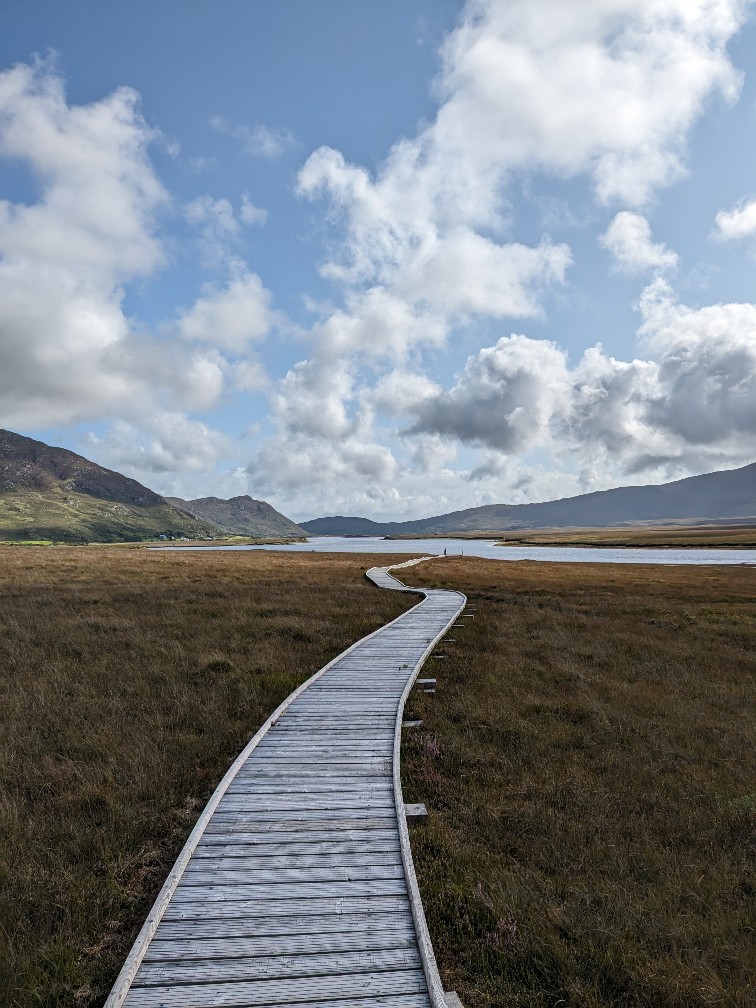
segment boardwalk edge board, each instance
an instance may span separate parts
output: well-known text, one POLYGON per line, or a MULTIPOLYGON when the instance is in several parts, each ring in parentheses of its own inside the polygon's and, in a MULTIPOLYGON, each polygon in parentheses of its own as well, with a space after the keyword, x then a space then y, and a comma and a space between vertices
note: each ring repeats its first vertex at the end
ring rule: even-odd
MULTIPOLYGON (((422 905, 411 853, 405 806, 400 781, 399 759, 404 706, 421 668, 437 644, 465 607, 467 599, 461 593, 408 587, 390 573, 391 569, 404 568, 434 558, 427 556, 384 568, 373 568, 366 572, 366 577, 380 587, 424 595, 422 602, 353 644, 305 681, 284 700, 253 736, 228 770, 209 800, 171 870, 147 917, 103 1008, 122 1008, 127 998, 153 938, 179 885, 187 876, 186 870, 199 845, 205 844, 222 824, 220 816, 211 821, 219 805, 229 791, 233 794, 239 790, 231 786, 254 751, 265 740, 270 730, 295 701, 338 663, 343 662, 350 654, 404 619, 437 592, 446 596, 458 596, 459 605, 411 668, 406 666, 407 677, 394 722, 393 754, 392 767, 386 767, 393 781, 393 810, 398 828, 400 851, 420 960, 432 1008, 449 1008, 449 994, 444 992, 435 959, 422 905)), ((257 814, 250 815, 247 830, 252 831, 258 821, 267 826, 268 813, 264 812, 261 820, 259 808, 257 814)), ((292 721, 295 730, 304 723, 311 725, 311 720, 302 721, 299 717, 292 721)), ((141 1003, 145 989, 140 987, 133 1004, 141 1003)), ((326 819, 345 815, 335 810, 326 813, 326 819)), ((390 903, 393 897, 385 895, 380 902, 390 903)), ((379 1002, 387 993, 375 991, 379 1002)), ((376 657, 386 650, 377 644, 376 657)), ((181 903, 173 904, 172 911, 180 911, 181 903)), ((370 735, 368 719, 363 737, 370 735)), ((323 821, 324 830, 329 827, 329 821, 323 821)), ((312 712, 317 716, 317 705, 312 712)))

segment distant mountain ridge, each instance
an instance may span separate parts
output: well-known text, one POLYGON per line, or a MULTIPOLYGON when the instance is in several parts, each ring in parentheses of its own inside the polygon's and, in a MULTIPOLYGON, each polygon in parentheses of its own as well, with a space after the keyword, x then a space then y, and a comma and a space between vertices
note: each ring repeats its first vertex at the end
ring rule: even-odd
POLYGON ((312 535, 390 535, 519 530, 528 528, 609 527, 625 524, 749 520, 756 522, 756 462, 741 468, 689 477, 661 485, 621 487, 547 502, 517 505, 496 504, 473 508, 413 521, 380 523, 359 517, 333 516, 301 522, 301 527, 312 535))
POLYGON ((168 503, 189 515, 211 524, 220 531, 232 535, 244 535, 256 537, 303 537, 307 534, 304 530, 264 501, 257 500, 247 495, 243 495, 224 500, 214 497, 186 500, 174 497, 164 498, 168 503))
POLYGON ((0 428, 0 538, 14 541, 49 540, 75 543, 128 541, 168 536, 206 537, 215 533, 214 528, 172 507, 158 494, 134 480, 101 466, 69 450, 50 446, 39 441, 0 428))

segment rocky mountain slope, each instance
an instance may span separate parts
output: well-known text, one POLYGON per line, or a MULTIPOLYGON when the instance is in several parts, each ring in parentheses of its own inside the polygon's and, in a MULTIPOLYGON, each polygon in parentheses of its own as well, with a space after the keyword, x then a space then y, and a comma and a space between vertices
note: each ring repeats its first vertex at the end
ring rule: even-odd
POLYGON ((393 535, 515 530, 530 528, 609 527, 630 524, 654 524, 674 522, 698 523, 703 522, 756 521, 756 463, 741 468, 691 477, 660 485, 623 487, 548 502, 520 505, 497 504, 463 510, 416 521, 377 523, 364 518, 336 516, 301 522, 302 527, 311 535, 393 535))
POLYGON ((225 500, 213 497, 190 500, 172 497, 165 498, 168 503, 189 515, 211 524, 225 534, 259 537, 289 537, 300 538, 307 534, 303 529, 277 511, 267 502, 254 499, 246 494, 225 500))
POLYGON ((161 496, 134 480, 100 466, 77 454, 0 428, 0 540, 22 541, 49 540, 74 543, 143 540, 163 535, 194 538, 217 534, 213 527, 169 505, 161 496))

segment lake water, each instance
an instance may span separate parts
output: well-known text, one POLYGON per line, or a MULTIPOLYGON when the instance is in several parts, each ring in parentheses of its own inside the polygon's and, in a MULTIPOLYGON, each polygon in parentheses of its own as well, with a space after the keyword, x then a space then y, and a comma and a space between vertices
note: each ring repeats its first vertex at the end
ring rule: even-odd
POLYGON ((756 549, 691 548, 687 549, 560 547, 520 546, 498 546, 487 540, 435 539, 389 540, 379 537, 350 538, 346 537, 312 537, 307 542, 282 545, 253 546, 247 545, 225 546, 180 546, 154 547, 160 550, 181 550, 202 549, 235 551, 264 550, 294 552, 326 552, 375 553, 436 555, 446 550, 448 555, 463 555, 510 561, 527 560, 559 562, 579 562, 696 565, 743 564, 756 565, 756 549))

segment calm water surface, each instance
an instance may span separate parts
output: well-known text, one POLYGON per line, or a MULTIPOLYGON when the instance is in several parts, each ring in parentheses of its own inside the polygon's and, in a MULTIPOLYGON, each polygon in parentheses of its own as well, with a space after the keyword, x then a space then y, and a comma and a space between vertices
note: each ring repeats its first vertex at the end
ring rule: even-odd
MULTIPOLYGON (((359 553, 426 554, 436 555, 446 550, 448 555, 464 555, 500 560, 529 560, 559 562, 579 562, 695 565, 729 564, 756 564, 756 549, 741 549, 693 548, 689 549, 554 547, 525 546, 517 547, 497 546, 488 540, 436 539, 389 540, 379 537, 352 538, 340 537, 312 537, 307 542, 282 545, 252 546, 247 545, 198 547, 203 549, 236 551, 263 550, 294 552, 338 552, 359 553)), ((199 548, 190 546, 155 547, 164 550, 186 550, 199 548)))

